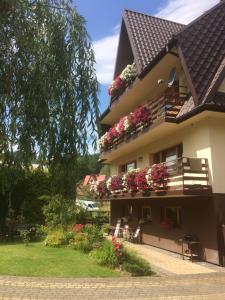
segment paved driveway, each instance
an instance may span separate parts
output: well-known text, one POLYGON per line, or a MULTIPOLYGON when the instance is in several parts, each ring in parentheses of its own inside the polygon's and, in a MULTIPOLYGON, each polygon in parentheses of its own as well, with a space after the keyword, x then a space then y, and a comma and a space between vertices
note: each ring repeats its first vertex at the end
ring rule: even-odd
POLYGON ((225 300, 225 273, 220 273, 214 273, 194 275, 182 275, 159 277, 129 278, 85 279, 59 279, 35 278, 0 276, 0 300, 7 300, 50 299, 69 299, 80 300, 95 299, 120 300, 124 299, 129 300, 134 299, 138 300, 155 299, 194 299, 198 300, 203 299, 218 299, 225 300))

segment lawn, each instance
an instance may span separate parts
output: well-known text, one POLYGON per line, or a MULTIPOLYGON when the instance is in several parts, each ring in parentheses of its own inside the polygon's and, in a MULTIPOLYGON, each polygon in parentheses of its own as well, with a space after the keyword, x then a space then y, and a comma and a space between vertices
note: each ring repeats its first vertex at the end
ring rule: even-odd
POLYGON ((0 244, 0 275, 11 275, 53 277, 113 277, 120 276, 119 272, 117 272, 105 267, 99 266, 90 256, 68 248, 54 248, 46 247, 41 243, 32 243, 27 247, 23 244, 0 244))

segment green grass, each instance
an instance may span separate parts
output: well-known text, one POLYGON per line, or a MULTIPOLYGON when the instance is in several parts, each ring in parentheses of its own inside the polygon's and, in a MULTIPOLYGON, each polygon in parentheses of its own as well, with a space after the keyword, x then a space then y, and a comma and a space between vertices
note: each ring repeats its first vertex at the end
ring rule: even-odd
POLYGON ((72 249, 66 248, 52 248, 44 246, 43 243, 32 243, 27 247, 23 244, 0 244, 0 275, 36 276, 49 277, 115 277, 121 275, 117 272, 102 266, 97 265, 93 258, 86 254, 81 253, 72 249))

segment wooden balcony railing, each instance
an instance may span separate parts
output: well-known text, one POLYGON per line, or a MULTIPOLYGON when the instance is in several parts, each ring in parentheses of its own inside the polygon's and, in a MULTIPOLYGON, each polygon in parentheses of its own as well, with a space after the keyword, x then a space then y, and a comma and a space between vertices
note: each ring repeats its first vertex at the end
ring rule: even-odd
POLYGON ((145 106, 149 108, 150 112, 149 118, 147 122, 138 124, 131 130, 122 136, 114 140, 113 143, 102 149, 100 149, 100 152, 105 152, 113 149, 123 142, 127 142, 132 139, 137 137, 144 132, 159 123, 165 120, 165 119, 170 120, 175 119, 178 114, 181 108, 188 97, 188 95, 182 94, 182 96, 179 95, 179 89, 176 87, 165 90, 165 94, 160 97, 156 99, 147 102, 145 106))
POLYGON ((211 191, 211 187, 209 184, 209 179, 208 160, 204 158, 191 158, 183 157, 176 160, 165 163, 169 174, 168 185, 168 192, 174 193, 172 192, 178 193, 182 192, 184 194, 198 194, 207 193, 211 191))
POLYGON ((168 177, 167 184, 164 190, 160 190, 156 191, 150 189, 149 191, 143 192, 132 193, 126 192, 115 192, 109 196, 109 199, 113 199, 140 198, 153 197, 160 196, 164 196, 181 195, 179 196, 190 195, 196 196, 199 195, 209 195, 212 191, 209 181, 208 161, 204 158, 191 158, 183 157, 176 160, 165 162, 163 163, 166 167, 168 173, 168 177))

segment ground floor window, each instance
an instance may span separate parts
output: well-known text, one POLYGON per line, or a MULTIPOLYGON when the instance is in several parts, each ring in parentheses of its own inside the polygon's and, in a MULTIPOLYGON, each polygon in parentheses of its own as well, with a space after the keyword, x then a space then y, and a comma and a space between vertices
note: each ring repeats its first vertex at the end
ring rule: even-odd
POLYGON ((162 225, 173 227, 180 227, 181 225, 181 207, 176 207, 170 206, 172 207, 162 207, 161 210, 161 221, 162 225))
POLYGON ((152 210, 150 206, 146 206, 142 207, 142 219, 146 222, 151 222, 152 220, 152 210))

